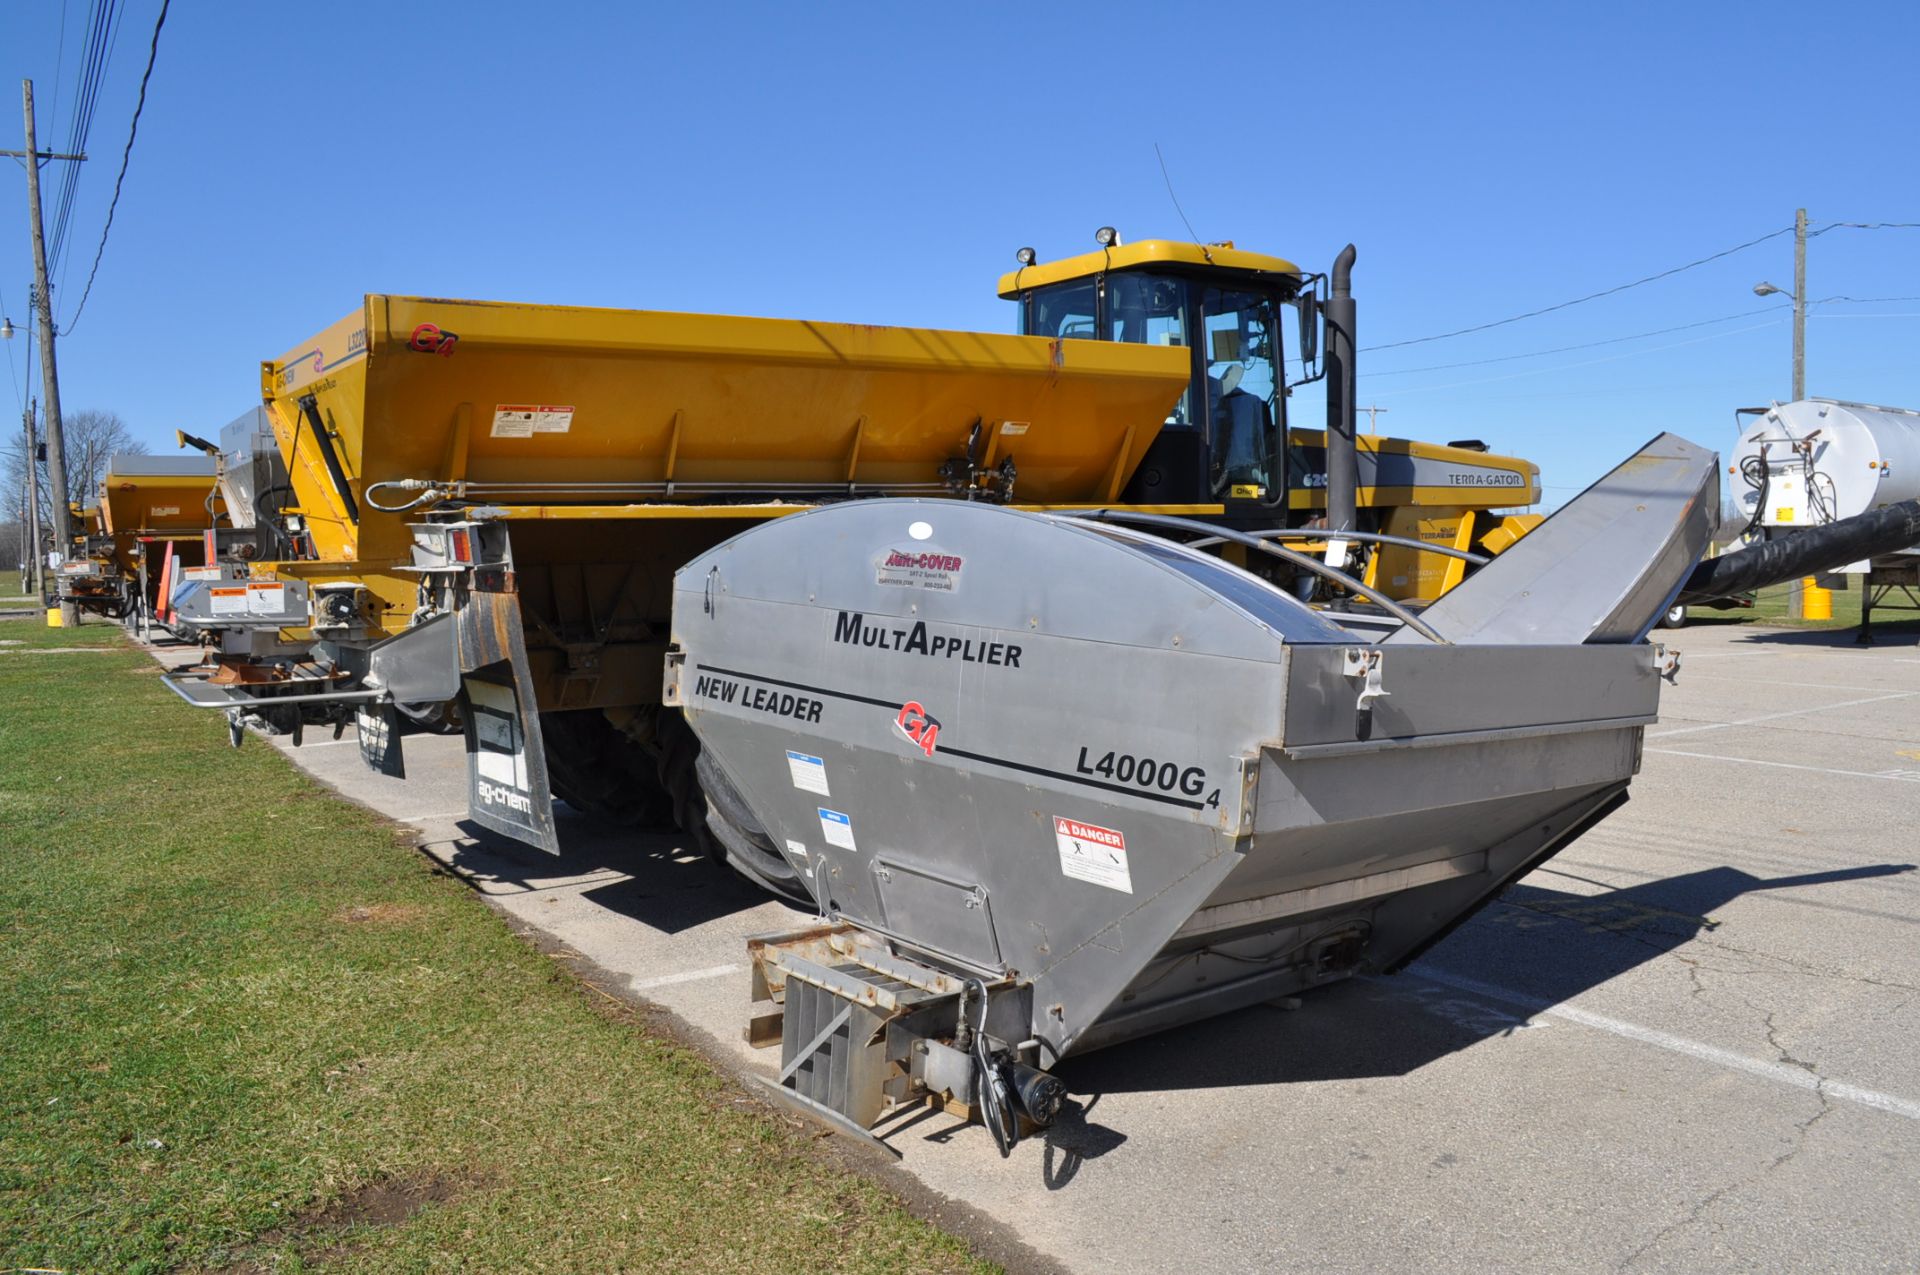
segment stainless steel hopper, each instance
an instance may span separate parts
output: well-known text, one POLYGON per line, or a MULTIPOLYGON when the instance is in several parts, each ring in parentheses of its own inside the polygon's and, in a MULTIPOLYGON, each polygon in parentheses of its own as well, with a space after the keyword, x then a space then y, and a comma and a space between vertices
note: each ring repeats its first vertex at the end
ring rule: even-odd
POLYGON ((666 692, 698 732, 716 822, 786 856, 816 898, 822 925, 755 945, 755 991, 772 1004, 755 1036, 783 1035, 782 1090, 828 1117, 864 1127, 888 1102, 930 1093, 985 1112, 1000 1135, 1059 1099, 1040 1071, 1066 1055, 1364 972, 1393 970, 1622 802, 1658 706, 1662 655, 1642 639, 1696 564, 1718 515, 1714 454, 1664 434, 1424 614, 1440 641, 1315 610, 1222 559, 1126 528, 966 502, 854 501, 762 525, 702 555, 678 572, 666 692))

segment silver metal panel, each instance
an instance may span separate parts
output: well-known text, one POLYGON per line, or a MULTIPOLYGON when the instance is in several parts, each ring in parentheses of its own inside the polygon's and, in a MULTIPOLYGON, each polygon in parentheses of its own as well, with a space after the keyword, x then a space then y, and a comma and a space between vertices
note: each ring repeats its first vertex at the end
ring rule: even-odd
MULTIPOLYGON (((1716 454, 1664 432, 1460 585, 1428 607, 1422 617, 1452 642, 1466 644, 1633 643, 1646 636, 1706 549, 1719 517, 1719 474, 1716 454)), ((1402 632, 1388 640, 1398 644, 1418 644, 1418 636, 1402 632)))
POLYGON ((457 624, 452 614, 441 614, 371 646, 366 652, 367 682, 386 691, 398 703, 437 703, 455 698, 460 690, 457 624))
MULTIPOLYGON (((1653 647, 1643 644, 1597 646, 1507 645, 1436 647, 1416 641, 1388 646, 1380 654, 1380 682, 1388 694, 1369 702, 1371 741, 1650 715, 1657 711, 1660 684, 1653 647)), ((1293 647, 1287 671, 1287 717, 1284 744, 1289 747, 1360 741, 1359 699, 1364 681, 1344 674, 1339 648, 1293 647)))
POLYGON ((215 477, 215 463, 212 458, 204 455, 153 455, 141 453, 114 453, 109 459, 105 473, 108 481, 121 477, 150 476, 215 477))

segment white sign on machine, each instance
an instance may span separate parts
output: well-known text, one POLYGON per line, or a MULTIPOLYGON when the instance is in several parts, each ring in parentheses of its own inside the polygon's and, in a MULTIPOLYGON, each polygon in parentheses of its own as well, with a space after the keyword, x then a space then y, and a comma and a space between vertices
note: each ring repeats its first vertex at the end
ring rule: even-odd
POLYGON ((1132 893, 1129 863, 1124 835, 1119 831, 1056 816, 1053 820, 1062 873, 1068 877, 1127 893, 1132 893))
POLYGON ((788 750, 786 756, 792 784, 795 788, 824 796, 831 796, 823 758, 799 752, 788 750))
POLYGON ((280 581, 251 583, 247 585, 248 611, 255 614, 278 614, 286 609, 285 586, 280 581))
POLYGON ((208 590, 209 610, 212 615, 245 615, 248 610, 248 588, 244 585, 228 587, 215 587, 208 590))
POLYGON ((491 433, 495 438, 529 438, 537 434, 569 432, 575 409, 572 405, 532 404, 496 405, 491 433))

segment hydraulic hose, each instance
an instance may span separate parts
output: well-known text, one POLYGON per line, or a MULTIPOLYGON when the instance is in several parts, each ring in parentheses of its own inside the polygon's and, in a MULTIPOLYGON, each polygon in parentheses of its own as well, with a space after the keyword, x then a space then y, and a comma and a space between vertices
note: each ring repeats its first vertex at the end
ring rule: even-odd
POLYGON ((1697 604, 1840 567, 1845 564, 1920 545, 1920 500, 1908 500, 1839 521, 1754 544, 1745 549, 1701 562, 1693 571, 1674 600, 1677 605, 1697 604))
POLYGON ((1018 1121, 1001 1070, 993 1059, 986 1031, 988 996, 984 983, 975 979, 967 982, 966 989, 979 1008, 979 1020, 972 1030, 972 1049, 975 1065, 976 1104, 1002 1158, 1008 1158, 1019 1139, 1018 1121))

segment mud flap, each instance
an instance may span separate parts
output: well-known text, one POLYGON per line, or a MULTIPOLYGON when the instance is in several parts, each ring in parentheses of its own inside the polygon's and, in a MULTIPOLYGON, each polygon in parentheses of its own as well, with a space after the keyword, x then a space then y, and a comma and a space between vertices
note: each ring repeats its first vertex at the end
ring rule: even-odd
POLYGON ((516 594, 475 590, 459 611, 458 639, 462 678, 461 703, 469 768, 469 815, 479 825, 555 854, 559 851, 536 698, 527 671, 526 651, 516 594))
POLYGON ((355 721, 360 756, 364 764, 376 773, 396 778, 405 778, 401 728, 397 711, 390 702, 363 703, 356 708, 355 721))

